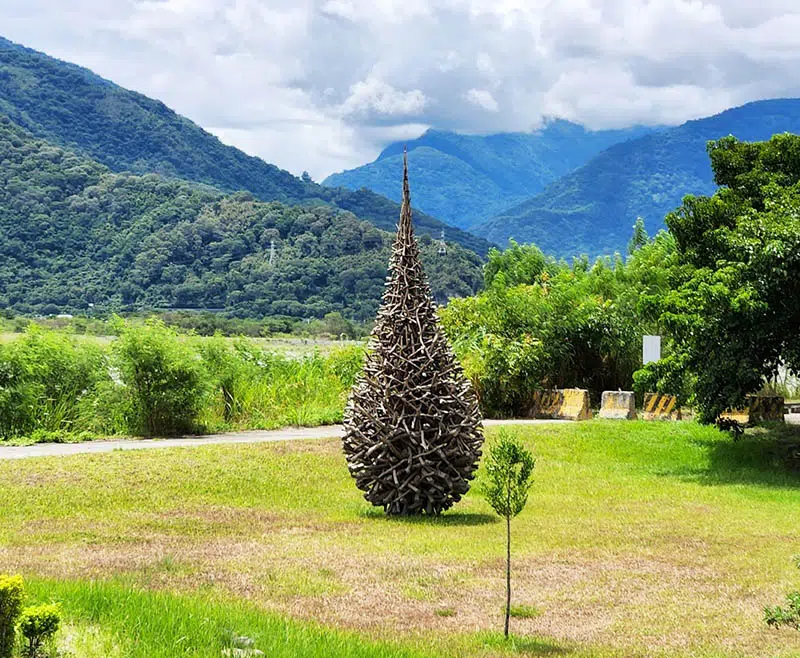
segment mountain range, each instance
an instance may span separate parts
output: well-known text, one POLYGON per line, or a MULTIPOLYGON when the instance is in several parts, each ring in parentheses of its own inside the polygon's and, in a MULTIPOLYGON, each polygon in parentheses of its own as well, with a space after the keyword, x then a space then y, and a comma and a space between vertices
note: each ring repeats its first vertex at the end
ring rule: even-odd
POLYGON ((566 256, 582 253, 597 254, 624 250, 637 217, 642 217, 650 234, 664 227, 664 216, 679 206, 685 194, 710 195, 716 188, 706 148, 708 141, 731 135, 743 141, 761 141, 783 132, 800 133, 800 99, 780 99, 754 102, 707 118, 695 120, 610 147, 576 170, 562 177, 533 198, 503 212, 472 230, 477 234, 502 244, 512 237, 520 242, 534 242, 546 252, 566 256))
MULTIPOLYGON (((214 309, 241 317, 282 316, 305 319, 336 311, 363 322, 373 317, 383 290, 392 237, 400 206, 376 193, 332 190, 301 179, 228 146, 160 103, 116 86, 89 71, 2 40, 0 44, 0 307, 24 313, 101 312, 155 309, 214 309)), ((450 240, 444 254, 430 234, 438 235, 445 224, 426 215, 415 214, 426 270, 437 301, 474 293, 482 283, 481 256, 491 245, 467 233, 448 228, 450 240)))
MULTIPOLYGON (((590 132, 574 124, 556 120, 537 132, 478 137, 431 131, 407 145, 415 156, 410 164, 417 185, 414 198, 419 206, 494 243, 505 245, 509 239, 536 244, 547 253, 565 257, 581 254, 597 255, 624 252, 637 216, 643 218, 650 234, 664 227, 664 218, 688 194, 711 194, 716 189, 706 149, 708 141, 731 135, 745 141, 765 140, 780 132, 800 132, 800 99, 778 99, 758 101, 673 127, 590 132)), ((389 145, 374 163, 327 178, 325 182, 355 189, 368 188, 391 194, 389 182, 396 173, 402 143, 389 145)))
MULTIPOLYGON (((348 211, 384 230, 394 231, 399 215, 399 205, 372 191, 325 187, 299 178, 275 166, 227 145, 188 119, 177 114, 161 102, 122 88, 84 68, 64 62, 0 37, 0 115, 5 115, 34 136, 87 156, 116 172, 154 173, 206 184, 223 191, 249 191, 261 200, 306 205, 328 205, 348 211)), ((447 228, 448 239, 480 254, 485 254, 491 245, 483 239, 451 227, 422 212, 414 212, 417 231, 438 237, 443 228, 447 228)), ((394 183, 400 190, 402 177, 398 177, 394 183)))
POLYGON ((404 145, 411 154, 410 171, 413 177, 415 203, 423 210, 454 226, 467 229, 543 190, 550 183, 585 163, 609 146, 653 132, 651 128, 637 127, 624 130, 590 131, 577 124, 561 120, 549 121, 541 130, 528 133, 507 133, 482 136, 461 134, 431 129, 406 145, 398 143, 388 146, 374 162, 352 170, 329 176, 322 184, 355 190, 367 188, 399 202, 400 194, 395 181, 402 170, 402 155, 404 145))

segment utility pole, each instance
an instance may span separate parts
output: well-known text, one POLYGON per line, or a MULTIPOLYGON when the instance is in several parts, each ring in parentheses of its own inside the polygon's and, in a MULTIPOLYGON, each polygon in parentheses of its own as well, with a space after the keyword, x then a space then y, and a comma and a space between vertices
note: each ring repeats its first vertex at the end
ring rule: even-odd
POLYGON ((446 255, 447 251, 445 240, 445 231, 446 230, 442 229, 438 252, 439 255, 446 255))

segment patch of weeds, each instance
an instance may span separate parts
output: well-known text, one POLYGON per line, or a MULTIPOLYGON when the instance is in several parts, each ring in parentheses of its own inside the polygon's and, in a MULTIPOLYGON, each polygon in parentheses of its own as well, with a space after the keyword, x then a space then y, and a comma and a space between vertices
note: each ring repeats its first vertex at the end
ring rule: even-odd
POLYGON ((434 612, 438 617, 447 618, 456 616, 456 610, 451 607, 446 607, 442 608, 437 608, 434 612))
POLYGON ((511 633, 507 638, 500 632, 479 633, 477 637, 483 648, 492 650, 492 655, 530 655, 534 656, 565 655, 571 652, 570 649, 554 642, 534 637, 517 636, 511 633))
POLYGON ((341 593, 345 588, 335 574, 330 569, 308 570, 300 568, 268 570, 259 580, 271 597, 283 599, 301 596, 318 596, 341 593))
POLYGON ((535 618, 541 615, 543 612, 534 606, 523 604, 511 605, 510 611, 510 615, 512 618, 527 619, 535 618))

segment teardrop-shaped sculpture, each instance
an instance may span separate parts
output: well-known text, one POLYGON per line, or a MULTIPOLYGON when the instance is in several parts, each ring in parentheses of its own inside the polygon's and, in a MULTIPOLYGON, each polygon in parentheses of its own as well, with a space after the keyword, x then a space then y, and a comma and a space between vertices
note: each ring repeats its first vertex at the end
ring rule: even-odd
POLYGON ((345 415, 344 450, 351 474, 369 502, 393 515, 438 514, 449 508, 467 492, 480 458, 483 439, 481 416, 476 396, 439 325, 436 307, 421 263, 419 249, 413 233, 406 154, 404 158, 403 200, 399 225, 390 261, 386 287, 371 336, 364 369, 351 392, 345 415))

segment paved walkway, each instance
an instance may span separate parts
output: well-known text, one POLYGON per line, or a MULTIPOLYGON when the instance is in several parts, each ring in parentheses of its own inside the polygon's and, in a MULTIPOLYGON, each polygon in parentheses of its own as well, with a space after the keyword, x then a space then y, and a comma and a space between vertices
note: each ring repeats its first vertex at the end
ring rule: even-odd
MULTIPOLYGON (((133 439, 90 441, 78 443, 46 443, 24 446, 0 447, 0 460, 50 456, 66 456, 87 453, 105 453, 117 450, 131 450, 161 448, 186 447, 219 444, 256 443, 309 439, 341 438, 343 430, 341 424, 310 428, 288 428, 266 431, 260 430, 190 437, 165 439, 133 439)), ((484 425, 489 426, 504 424, 537 424, 567 422, 565 421, 520 419, 521 420, 485 420, 484 425)))

